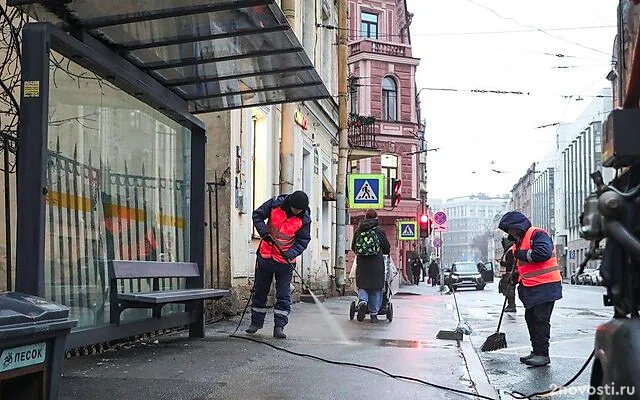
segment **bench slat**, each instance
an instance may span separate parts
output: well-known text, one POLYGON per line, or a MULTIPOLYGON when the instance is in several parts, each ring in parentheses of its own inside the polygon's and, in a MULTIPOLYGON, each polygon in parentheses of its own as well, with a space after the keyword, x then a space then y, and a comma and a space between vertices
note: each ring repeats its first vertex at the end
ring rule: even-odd
POLYGON ((229 290, 215 289, 182 289, 184 290, 162 291, 139 293, 126 293, 118 294, 118 299, 127 301, 154 304, 163 304, 194 300, 200 300, 226 297, 230 295, 229 290))
POLYGON ((111 279, 164 278, 191 278, 200 276, 198 265, 195 263, 171 262, 138 261, 120 260, 113 260, 109 265, 109 273, 111 279))

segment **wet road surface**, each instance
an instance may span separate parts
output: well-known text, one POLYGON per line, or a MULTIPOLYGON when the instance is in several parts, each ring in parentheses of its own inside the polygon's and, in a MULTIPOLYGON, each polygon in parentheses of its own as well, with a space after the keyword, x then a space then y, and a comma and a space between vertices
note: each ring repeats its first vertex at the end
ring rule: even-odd
MULTIPOLYGON (((99 355, 74 358, 67 361, 60 400, 146 399, 199 400, 232 399, 353 399, 374 397, 381 399, 462 399, 473 398, 414 383, 395 380, 376 372, 328 364, 283 353, 263 345, 228 337, 234 327, 233 320, 209 326, 205 340, 187 340, 183 334, 162 338, 159 342, 99 355)), ((434 339, 439 329, 455 329, 452 297, 439 295, 436 288, 424 286, 403 288, 393 299, 395 319, 390 323, 383 319, 377 324, 349 320, 348 314, 351 297, 329 299, 325 302, 330 320, 314 304, 295 304, 287 332, 290 338, 285 341, 272 340, 272 312, 267 315, 267 326, 256 336, 293 351, 310 353, 327 359, 374 365, 395 374, 411 376, 460 389, 497 397, 468 338, 461 343, 434 339)))
MULTIPOLYGON (((464 290, 457 292, 457 298, 462 318, 466 320, 474 331, 471 340, 482 361, 491 383, 502 391, 519 391, 526 394, 550 389, 553 384, 558 385, 567 381, 580 369, 593 349, 595 330, 598 325, 608 320, 612 314, 612 310, 603 306, 602 301, 603 288, 599 287, 563 285, 563 299, 556 303, 552 316, 551 341, 550 354, 552 362, 548 367, 532 368, 519 362, 519 357, 528 354, 531 350, 528 333, 524 319, 524 309, 518 300, 517 314, 505 314, 500 331, 506 334, 508 348, 493 352, 483 353, 479 350, 487 336, 495 332, 504 298, 497 293, 497 285, 491 284, 482 292, 464 290)), ((553 395, 554 399, 585 399, 589 397, 583 392, 553 395)), ((589 384, 590 364, 581 377, 573 384, 582 387, 589 384)), ((512 397, 502 393, 502 398, 508 399, 512 397)))

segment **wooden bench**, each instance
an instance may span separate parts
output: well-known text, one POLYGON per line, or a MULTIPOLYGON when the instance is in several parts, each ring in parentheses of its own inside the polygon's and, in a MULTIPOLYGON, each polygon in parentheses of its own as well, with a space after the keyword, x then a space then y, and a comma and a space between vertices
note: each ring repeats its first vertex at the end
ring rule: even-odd
POLYGON ((114 260, 109 262, 110 312, 110 322, 119 326, 122 310, 134 308, 152 309, 154 318, 161 318, 161 312, 163 307, 168 304, 185 304, 189 312, 195 313, 196 322, 189 326, 190 337, 204 337, 204 300, 213 299, 219 299, 231 295, 228 290, 202 288, 202 279, 197 263, 192 263, 114 260), (146 292, 120 293, 118 287, 118 281, 125 279, 152 279, 152 291, 146 292), (160 290, 160 279, 166 278, 186 278, 186 289, 172 290, 160 290))

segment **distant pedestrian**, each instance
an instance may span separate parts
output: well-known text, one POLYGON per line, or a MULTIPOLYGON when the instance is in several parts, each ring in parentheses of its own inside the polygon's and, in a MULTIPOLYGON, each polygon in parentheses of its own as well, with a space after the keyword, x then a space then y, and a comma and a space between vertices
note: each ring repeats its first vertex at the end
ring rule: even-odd
POLYGON ((533 351, 527 356, 521 357, 519 361, 532 366, 543 366, 549 364, 550 321, 555 301, 562 299, 562 278, 560 273, 552 239, 548 233, 541 228, 533 227, 527 217, 518 211, 512 211, 503 215, 498 228, 508 234, 515 243, 513 249, 517 267, 512 276, 512 283, 518 282, 518 292, 520 299, 525 307, 525 318, 528 328, 533 351))
POLYGON ((422 282, 425 282, 425 279, 427 279, 427 269, 425 260, 421 258, 420 261, 421 261, 422 269, 422 282))
POLYGON ((368 311, 372 323, 378 322, 377 314, 381 306, 386 273, 384 255, 389 255, 391 247, 384 230, 379 224, 375 210, 368 210, 365 216, 354 233, 351 249, 357 255, 356 266, 356 283, 359 298, 357 320, 363 321, 368 311))
POLYGON ((428 274, 431 281, 432 286, 435 286, 440 283, 440 269, 437 262, 434 260, 429 264, 428 274))
POLYGON ((411 263, 412 272, 413 276, 413 281, 415 285, 419 285, 420 281, 420 277, 423 267, 422 263, 419 257, 415 257, 411 263))
POLYGON ((274 307, 274 328, 273 337, 285 339, 284 327, 288 324, 288 318, 291 308, 291 283, 293 275, 293 270, 290 263, 295 263, 295 259, 303 253, 310 241, 311 221, 308 196, 303 191, 297 191, 289 195, 284 195, 268 200, 253 212, 253 220, 255 228, 262 239, 259 246, 257 257, 257 267, 255 273, 255 284, 251 307, 251 326, 246 329, 247 333, 253 334, 263 327, 267 309, 266 301, 274 275, 276 282, 276 303, 274 307))

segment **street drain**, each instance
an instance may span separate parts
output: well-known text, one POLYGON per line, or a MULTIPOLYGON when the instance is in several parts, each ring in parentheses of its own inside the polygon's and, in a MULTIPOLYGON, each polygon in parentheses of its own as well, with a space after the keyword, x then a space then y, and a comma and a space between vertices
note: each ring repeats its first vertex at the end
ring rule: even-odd
POLYGON ((397 292, 393 297, 411 296, 420 296, 422 295, 418 293, 408 292, 397 292))

